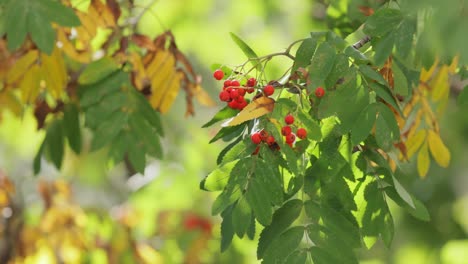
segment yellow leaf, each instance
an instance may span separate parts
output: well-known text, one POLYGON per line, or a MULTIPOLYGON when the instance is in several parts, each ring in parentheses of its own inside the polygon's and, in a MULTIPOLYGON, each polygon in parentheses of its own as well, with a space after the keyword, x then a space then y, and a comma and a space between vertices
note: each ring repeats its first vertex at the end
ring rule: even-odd
POLYGON ((424 143, 419 152, 417 159, 417 169, 420 176, 424 178, 426 176, 429 169, 430 163, 429 154, 428 150, 427 143, 424 143))
POLYGON ((448 149, 444 144, 440 137, 440 135, 431 130, 429 131, 428 132, 428 142, 430 151, 434 159, 440 166, 445 168, 448 167, 451 158, 450 153, 448 149))
POLYGON ((40 87, 41 74, 39 65, 35 64, 33 64, 30 69, 31 70, 27 71, 22 80, 19 86, 19 90, 21 91, 21 97, 23 102, 25 102, 29 103, 35 101, 36 98, 39 93, 40 87))
POLYGON ((162 257, 158 252, 148 245, 143 243, 139 243, 137 244, 136 245, 136 252, 144 264, 145 263, 158 264, 164 262, 162 257))
POLYGON ((9 71, 7 75, 7 83, 11 84, 17 81, 20 77, 24 75, 32 65, 34 63, 37 61, 39 55, 38 50, 30 50, 23 56, 18 60, 16 61, 14 65, 9 71))
POLYGON ((444 99, 444 95, 448 95, 449 88, 448 75, 448 66, 444 65, 440 69, 436 75, 432 80, 429 85, 431 88, 432 100, 437 101, 444 99))
POLYGON ((216 104, 216 102, 211 99, 211 98, 205 90, 198 84, 193 88, 192 92, 195 96, 200 104, 207 106, 215 106, 216 104))
POLYGON ((149 81, 144 66, 140 55, 136 52, 131 52, 128 58, 128 59, 131 63, 133 67, 132 69, 133 77, 133 81, 135 86, 138 90, 142 90, 144 87, 146 81, 149 81))
POLYGON ((439 60, 437 57, 434 63, 429 70, 426 71, 424 68, 422 68, 420 76, 420 81, 423 82, 427 82, 430 78, 434 72, 439 62, 439 60))
POLYGON ((414 155, 421 146, 426 138, 426 130, 419 130, 419 131, 415 133, 411 138, 410 136, 406 142, 407 156, 409 158, 410 158, 414 155))
POLYGON ((223 126, 233 126, 238 125, 246 121, 254 119, 260 117, 273 111, 274 107, 275 100, 269 97, 263 96, 253 101, 249 104, 236 116, 232 119, 223 124, 223 126))
POLYGON ((449 66, 449 73, 452 74, 456 72, 459 60, 459 55, 458 55, 456 56, 455 56, 452 62, 449 66))
POLYGON ((65 65, 64 65, 61 53, 59 49, 55 48, 52 54, 49 56, 45 54, 41 54, 42 67, 41 69, 44 74, 45 83, 48 91, 54 98, 59 98, 62 94, 64 90, 66 83, 66 69, 64 69, 65 65))
POLYGON ((180 89, 180 84, 183 74, 179 72, 174 71, 171 76, 171 79, 162 81, 160 86, 155 86, 156 90, 153 89, 154 92, 151 99, 154 103, 156 100, 157 104, 153 106, 163 114, 168 111, 175 99, 180 89))
POLYGON ((0 104, 3 109, 8 109, 17 116, 21 115, 23 111, 23 106, 22 104, 13 92, 9 90, 4 91, 0 92, 0 104))

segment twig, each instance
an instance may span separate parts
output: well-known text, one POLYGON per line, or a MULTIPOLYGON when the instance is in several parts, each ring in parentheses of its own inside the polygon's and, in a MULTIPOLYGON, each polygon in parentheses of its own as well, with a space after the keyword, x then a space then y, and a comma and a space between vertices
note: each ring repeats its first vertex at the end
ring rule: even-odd
POLYGON ((359 41, 352 45, 352 47, 356 49, 360 49, 362 47, 371 40, 371 37, 368 35, 365 36, 365 37, 359 40, 359 41))

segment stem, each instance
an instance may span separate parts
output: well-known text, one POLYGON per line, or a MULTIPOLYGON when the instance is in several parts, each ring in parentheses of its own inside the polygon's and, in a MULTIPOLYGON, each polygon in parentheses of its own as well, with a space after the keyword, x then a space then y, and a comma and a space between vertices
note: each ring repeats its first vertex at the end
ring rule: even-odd
POLYGON ((371 40, 371 37, 368 35, 366 35, 366 36, 359 40, 359 41, 352 45, 352 47, 356 49, 360 49, 362 47, 371 40))

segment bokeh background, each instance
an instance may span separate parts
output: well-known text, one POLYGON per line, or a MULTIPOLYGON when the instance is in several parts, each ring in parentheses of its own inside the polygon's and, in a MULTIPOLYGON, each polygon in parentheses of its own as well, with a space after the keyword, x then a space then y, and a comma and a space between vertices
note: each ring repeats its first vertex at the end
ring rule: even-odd
MULTIPOLYGON (((226 263, 257 263, 255 255, 256 241, 235 238, 230 249, 221 254, 219 248, 220 239, 219 230, 220 218, 211 216, 210 212, 214 194, 199 190, 199 181, 215 168, 217 155, 225 143, 208 144, 209 139, 216 133, 217 128, 204 129, 200 128, 221 106, 208 108, 195 104, 196 117, 184 118, 185 103, 181 93, 170 111, 162 118, 166 134, 164 140, 165 160, 151 160, 144 174, 129 175, 124 164, 113 165, 106 161, 104 152, 84 152, 78 156, 67 150, 63 170, 57 171, 43 160, 40 175, 34 176, 32 172, 32 161, 45 133, 36 131, 36 124, 31 110, 20 119, 4 112, 0 125, 0 186, 5 190, 14 190, 14 205, 2 206, 0 198, 0 221, 3 225, 0 240, 0 252, 18 235, 24 241, 34 241, 34 245, 24 249, 30 256, 17 263, 52 263, 53 255, 59 253, 65 263, 226 263), (7 233, 6 227, 14 229, 16 224, 28 229, 26 233, 7 233), (43 210, 48 203, 54 204, 57 210, 43 210)), ((203 78, 203 86, 215 100, 221 85, 213 80, 210 66, 215 63, 234 65, 244 63, 245 57, 230 38, 229 31, 240 36, 260 55, 281 51, 295 40, 307 37, 310 32, 325 30, 333 14, 325 9, 321 1, 301 0, 170 0, 148 1, 134 1, 141 9, 134 12, 146 10, 139 24, 138 30, 153 37, 169 29, 174 33, 178 46, 189 58, 197 71, 203 78)), ((424 179, 419 178, 414 164, 405 165, 406 177, 400 181, 427 206, 431 217, 430 223, 420 221, 393 205, 391 209, 395 222, 395 239, 390 249, 379 243, 367 251, 359 252, 363 264, 437 264, 468 264, 468 123, 468 106, 457 106, 455 93, 445 113, 441 118, 441 133, 452 154, 451 166, 445 170, 432 163, 428 176, 424 179)), ((272 78, 281 74, 285 67, 280 59, 271 63, 269 73, 272 78)), ((88 145, 91 135, 84 129, 84 134, 88 145)))

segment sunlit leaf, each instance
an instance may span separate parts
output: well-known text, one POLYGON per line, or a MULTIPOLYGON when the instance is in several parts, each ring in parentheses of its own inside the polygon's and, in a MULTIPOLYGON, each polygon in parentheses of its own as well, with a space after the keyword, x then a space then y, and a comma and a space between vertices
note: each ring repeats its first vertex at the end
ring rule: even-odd
POLYGON ((367 137, 370 133, 372 128, 374 125, 376 119, 377 109, 377 104, 374 103, 369 105, 363 110, 354 124, 353 128, 351 130, 351 140, 353 145, 357 145, 358 144, 362 141, 367 138, 367 137))
POLYGON ((439 134, 438 134, 432 130, 428 130, 427 137, 427 142, 429 146, 429 149, 434 159, 440 166, 445 168, 449 166, 451 156, 449 151, 448 149, 443 142, 439 134))
POLYGON ((223 124, 223 126, 235 126, 243 123, 250 120, 260 117, 273 111, 275 103, 275 100, 269 97, 262 96, 254 100, 250 103, 236 116, 230 120, 223 124))
POLYGON ((281 233, 285 230, 296 220, 300 213, 302 209, 302 200, 295 199, 287 202, 273 214, 272 224, 265 227, 260 235, 260 237, 257 249, 257 257, 262 258, 265 252, 268 248, 270 244, 278 238, 281 233))
POLYGON ((283 263, 288 257, 299 245, 304 235, 304 226, 296 226, 290 228, 280 235, 277 239, 272 242, 270 246, 265 253, 263 260, 263 262, 268 263, 274 263, 276 262, 283 263))
POLYGON ((250 46, 245 43, 241 38, 234 34, 235 33, 230 32, 230 35, 233 40, 243 52, 246 55, 253 67, 260 71, 262 70, 262 66, 258 60, 258 56, 257 55, 250 46))

